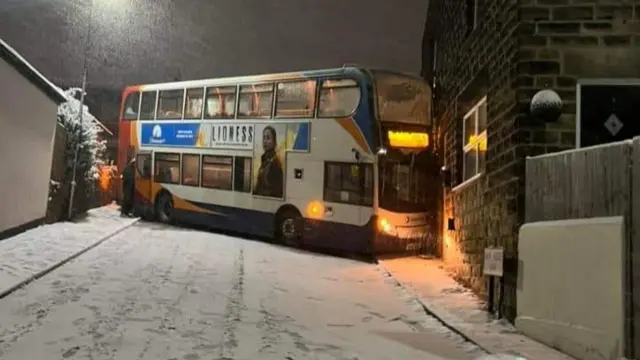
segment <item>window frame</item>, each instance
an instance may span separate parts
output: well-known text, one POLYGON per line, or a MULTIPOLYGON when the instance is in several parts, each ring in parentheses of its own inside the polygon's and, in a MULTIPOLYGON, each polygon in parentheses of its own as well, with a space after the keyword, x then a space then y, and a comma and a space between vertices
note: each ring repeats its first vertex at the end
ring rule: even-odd
MULTIPOLYGON (((235 119, 268 119, 274 117, 276 96, 276 81, 271 81, 269 82, 246 83, 237 85, 236 106, 235 119), (267 115, 242 115, 239 113, 240 107, 240 101, 242 93, 242 88, 252 86, 261 86, 264 85, 271 85, 271 96, 272 94, 270 109, 270 113, 267 115)), ((251 94, 261 93, 262 92, 251 92, 251 94)), ((267 93, 266 91, 262 93, 267 93)))
POLYGON ((189 87, 185 88, 184 94, 183 109, 183 114, 182 119, 187 120, 202 120, 205 112, 206 88, 202 86, 200 87, 189 87), (187 116, 188 101, 189 97, 188 95, 189 91, 193 91, 196 90, 202 90, 202 105, 200 109, 200 117, 193 117, 187 116))
POLYGON ((301 119, 314 118, 316 114, 318 109, 319 97, 319 83, 322 82, 315 78, 310 78, 306 79, 296 79, 281 81, 276 82, 274 88, 274 102, 272 111, 273 115, 273 118, 287 119, 292 118, 299 118, 301 119), (306 83, 309 82, 314 82, 313 97, 313 107, 309 115, 278 115, 278 104, 279 100, 278 91, 278 86, 282 84, 302 83, 306 83))
MULTIPOLYGON (((207 155, 202 155, 200 165, 201 170, 200 173, 200 187, 208 189, 218 190, 225 191, 233 191, 234 183, 234 156, 226 155, 219 155, 205 154, 207 155), (204 174, 204 165, 207 164, 206 159, 207 157, 224 158, 231 159, 231 164, 229 165, 231 168, 231 178, 230 185, 229 189, 209 186, 206 186, 203 180, 204 174)), ((215 164, 218 165, 227 165, 225 164, 215 164)), ((207 163, 210 164, 212 163, 207 163)))
POLYGON ((138 90, 134 91, 132 91, 127 94, 126 98, 123 99, 122 113, 120 115, 121 119, 125 121, 138 121, 140 116, 140 110, 142 95, 141 97, 142 92, 138 90), (136 95, 137 95, 136 113, 135 118, 130 118, 126 117, 127 103, 130 97, 136 95))
MULTIPOLYGON (((474 105, 462 118, 462 156, 462 184, 472 181, 486 172, 486 163, 485 168, 481 169, 478 161, 480 149, 479 149, 481 142, 487 143, 487 128, 479 132, 479 122, 480 110, 484 104, 486 110, 487 97, 485 96, 477 102, 474 105), (466 166, 465 155, 472 151, 476 151, 475 170, 471 176, 466 176, 466 166), (474 118, 474 129, 473 136, 475 136, 475 141, 470 141, 465 138, 467 131, 467 120, 473 116, 474 118)), ((487 114, 485 114, 485 119, 487 119, 487 114)))
POLYGON ((323 201, 327 202, 358 206, 367 206, 365 207, 373 206, 375 191, 375 178, 373 170, 373 164, 369 163, 361 163, 341 161, 324 161, 323 173, 323 201), (365 172, 364 186, 365 196, 358 195, 361 199, 356 203, 347 201, 343 201, 339 199, 333 200, 327 198, 327 190, 342 191, 346 191, 350 193, 354 191, 344 190, 344 179, 342 176, 342 168, 347 166, 350 167, 354 165, 361 166, 365 172), (337 165, 341 167, 341 188, 339 189, 328 187, 328 168, 333 165, 337 165), (372 186, 371 187, 371 204, 365 203, 366 195, 366 173, 367 169, 370 169, 371 173, 372 186))
POLYGON ((362 90, 362 86, 356 79, 349 77, 344 76, 340 77, 336 77, 324 78, 318 80, 317 89, 317 95, 315 117, 318 118, 325 118, 348 117, 352 116, 356 113, 362 102, 363 98, 362 90), (355 83, 353 86, 331 87, 328 89, 339 89, 343 88, 350 89, 358 89, 358 101, 354 109, 350 113, 342 115, 321 115, 321 104, 322 90, 325 89, 324 84, 328 81, 339 81, 342 80, 349 80, 355 83))
POLYGON ((232 171, 232 188, 234 192, 238 192, 246 194, 252 194, 253 190, 253 181, 254 183, 253 174, 253 158, 250 156, 242 156, 233 156, 232 171), (249 174, 250 172, 248 189, 247 191, 241 190, 236 190, 236 164, 238 160, 245 161, 247 158, 249 161, 249 174))
MULTIPOLYGON (((154 152, 153 161, 153 182, 161 184, 171 184, 180 185, 182 177, 182 158, 181 153, 173 152, 154 152), (178 162, 178 169, 179 173, 177 182, 161 182, 157 180, 158 175, 156 172, 156 167, 157 159, 158 155, 177 155, 178 157, 177 164, 178 162)), ((177 161, 171 160, 159 160, 165 162, 175 162, 177 161)))
POLYGON ((149 91, 141 91, 140 94, 140 104, 138 114, 139 112, 138 119, 141 120, 155 120, 157 112, 158 100, 159 96, 158 95, 158 91, 156 90, 151 90, 149 91), (151 94, 151 93, 155 94, 155 96, 151 115, 148 117, 143 117, 142 108, 144 94, 151 94))
POLYGON ((211 86, 205 86, 204 89, 203 106, 202 115, 202 119, 207 119, 216 120, 220 119, 223 120, 236 119, 238 110, 239 102, 239 93, 240 89, 238 85, 215 85, 211 86), (209 89, 214 89, 218 88, 234 88, 234 98, 233 113, 229 116, 209 116, 207 112, 208 106, 209 89))
POLYGON ((189 153, 182 153, 180 159, 180 184, 184 186, 195 187, 200 187, 201 179, 201 172, 202 158, 201 154, 189 153), (184 165, 185 163, 184 158, 186 157, 193 157, 198 159, 198 173, 196 177, 197 181, 197 184, 189 184, 184 182, 184 165))
POLYGON ((184 113, 185 101, 186 91, 185 87, 180 89, 169 89, 161 90, 157 91, 156 102, 156 120, 163 120, 161 121, 170 120, 182 120, 184 113), (181 101, 181 106, 179 112, 176 112, 180 115, 170 116, 171 117, 160 116, 159 105, 160 107, 162 97, 162 93, 173 92, 177 92, 182 90, 181 101))

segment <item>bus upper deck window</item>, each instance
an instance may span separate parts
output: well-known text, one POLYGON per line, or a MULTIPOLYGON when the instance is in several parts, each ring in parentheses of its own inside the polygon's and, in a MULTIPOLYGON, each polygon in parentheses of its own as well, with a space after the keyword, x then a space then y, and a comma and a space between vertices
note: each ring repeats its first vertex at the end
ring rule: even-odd
POLYGON ((184 94, 184 90, 167 90, 163 91, 160 91, 158 104, 157 119, 179 119, 182 117, 183 107, 184 94))
POLYGON ((336 80, 326 80, 321 83, 318 117, 335 117, 351 115, 358 107, 360 100, 360 89, 356 81, 349 79, 340 79, 336 80))
POLYGON ((125 101, 124 107, 124 111, 122 117, 126 120, 138 120, 139 102, 140 98, 140 94, 138 91, 127 94, 125 101))

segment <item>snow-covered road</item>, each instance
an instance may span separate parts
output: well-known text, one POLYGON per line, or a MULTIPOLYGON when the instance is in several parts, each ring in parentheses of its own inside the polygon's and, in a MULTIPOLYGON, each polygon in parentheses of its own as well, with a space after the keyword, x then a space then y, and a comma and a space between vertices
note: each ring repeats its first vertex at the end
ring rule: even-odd
POLYGON ((466 343, 426 315, 416 301, 387 279, 376 265, 306 253, 262 243, 193 230, 174 228, 156 224, 141 223, 123 232, 50 274, 0 301, 0 356, 3 360, 86 359, 147 359, 184 360, 217 359, 470 359, 480 354, 478 349, 466 343))

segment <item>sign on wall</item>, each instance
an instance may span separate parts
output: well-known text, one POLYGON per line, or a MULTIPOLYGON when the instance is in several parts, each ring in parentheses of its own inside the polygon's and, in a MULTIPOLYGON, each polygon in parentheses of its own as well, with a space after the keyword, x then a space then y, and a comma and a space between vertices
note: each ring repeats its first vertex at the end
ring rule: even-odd
POLYGON ((494 276, 503 277, 503 248, 485 248, 484 253, 483 274, 489 276, 494 276))

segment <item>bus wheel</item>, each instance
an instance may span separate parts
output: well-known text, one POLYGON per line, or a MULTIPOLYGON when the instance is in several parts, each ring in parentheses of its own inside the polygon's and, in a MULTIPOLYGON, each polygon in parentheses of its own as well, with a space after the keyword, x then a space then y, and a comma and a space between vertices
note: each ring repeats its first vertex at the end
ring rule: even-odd
POLYGON ((283 244, 296 247, 301 245, 302 230, 303 222, 302 216, 297 211, 291 210, 287 210, 280 214, 276 223, 276 239, 283 244))
POLYGON ((170 194, 164 193, 159 196, 158 202, 157 200, 156 205, 156 215, 158 220, 163 223, 169 223, 172 221, 173 213, 173 202, 170 194))

